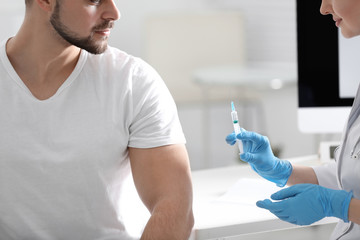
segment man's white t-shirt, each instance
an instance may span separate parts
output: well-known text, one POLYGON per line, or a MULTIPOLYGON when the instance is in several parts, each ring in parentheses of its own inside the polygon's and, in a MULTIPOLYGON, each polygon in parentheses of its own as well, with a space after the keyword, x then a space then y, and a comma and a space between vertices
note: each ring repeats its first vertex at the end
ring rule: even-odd
POLYGON ((0 46, 1 63, 0 68, 0 239, 32 240, 69 239, 75 240, 110 239, 130 239, 124 226, 119 205, 123 181, 130 171, 127 147, 148 148, 186 142, 179 122, 175 104, 166 86, 156 71, 143 61, 110 46, 104 54, 94 55, 82 51, 76 67, 55 95, 46 100, 39 100, 33 96, 14 70, 6 54, 5 41, 0 46))

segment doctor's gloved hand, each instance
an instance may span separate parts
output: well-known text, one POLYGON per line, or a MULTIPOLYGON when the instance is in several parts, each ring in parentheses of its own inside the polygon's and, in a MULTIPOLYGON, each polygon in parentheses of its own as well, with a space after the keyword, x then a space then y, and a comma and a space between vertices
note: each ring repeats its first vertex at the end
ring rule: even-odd
POLYGON ((242 140, 244 152, 240 156, 241 160, 249 163, 253 169, 255 171, 261 176, 266 179, 272 182, 276 183, 277 186, 281 187, 285 186, 292 172, 292 166, 290 162, 285 160, 281 160, 273 155, 273 154, 268 138, 257 133, 248 131, 243 129, 236 137, 234 133, 230 134, 226 137, 226 142, 231 145, 235 145, 236 139, 242 140))
POLYGON ((348 212, 349 206, 352 196, 352 192, 348 192, 344 190, 335 190, 312 184, 298 184, 281 190, 270 196, 274 200, 281 200, 278 202, 273 202, 268 199, 256 203, 258 207, 267 209, 280 219, 298 225, 309 225, 325 217, 330 217, 330 216, 339 218, 348 223, 348 212))

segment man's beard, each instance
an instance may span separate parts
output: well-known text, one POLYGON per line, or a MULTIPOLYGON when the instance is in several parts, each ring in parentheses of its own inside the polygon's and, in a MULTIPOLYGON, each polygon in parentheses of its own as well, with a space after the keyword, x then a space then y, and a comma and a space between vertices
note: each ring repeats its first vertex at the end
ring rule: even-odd
POLYGON ((50 19, 50 23, 51 23, 53 27, 60 37, 70 44, 85 50, 93 54, 100 54, 106 51, 107 47, 107 35, 101 43, 97 44, 93 37, 95 31, 113 27, 114 22, 108 20, 103 22, 103 23, 98 25, 93 28, 91 34, 87 37, 82 37, 84 38, 78 37, 76 33, 72 32, 61 22, 60 17, 60 5, 58 1, 57 2, 54 11, 50 19))

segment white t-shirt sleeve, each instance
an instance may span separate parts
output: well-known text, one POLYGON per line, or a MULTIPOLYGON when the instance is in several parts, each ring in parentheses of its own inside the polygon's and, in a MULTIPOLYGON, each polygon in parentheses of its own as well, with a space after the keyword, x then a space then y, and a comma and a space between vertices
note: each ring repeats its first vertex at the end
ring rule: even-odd
POLYGON ((337 190, 339 190, 339 187, 337 182, 336 171, 337 167, 335 162, 322 166, 317 166, 313 167, 314 170, 318 180, 320 186, 321 186, 337 190))
POLYGON ((132 105, 133 111, 131 124, 129 130, 129 147, 144 148, 149 148, 180 143, 185 143, 185 139, 179 119, 175 103, 168 89, 159 74, 149 65, 140 59, 137 59, 137 64, 133 71, 132 82, 132 105))

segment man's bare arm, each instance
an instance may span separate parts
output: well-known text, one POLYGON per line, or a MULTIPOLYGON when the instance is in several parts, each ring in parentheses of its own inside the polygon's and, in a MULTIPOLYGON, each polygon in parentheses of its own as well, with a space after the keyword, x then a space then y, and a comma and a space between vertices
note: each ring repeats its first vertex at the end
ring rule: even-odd
POLYGON ((151 215, 141 238, 143 240, 160 240, 165 239, 180 240, 184 240, 189 238, 194 222, 192 207, 192 192, 191 175, 188 156, 184 144, 177 144, 160 147, 147 149, 129 148, 130 159, 134 181, 140 197, 143 202, 150 211, 151 215))

